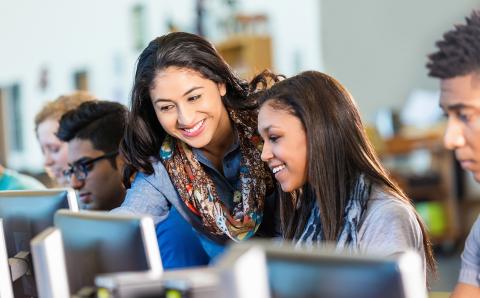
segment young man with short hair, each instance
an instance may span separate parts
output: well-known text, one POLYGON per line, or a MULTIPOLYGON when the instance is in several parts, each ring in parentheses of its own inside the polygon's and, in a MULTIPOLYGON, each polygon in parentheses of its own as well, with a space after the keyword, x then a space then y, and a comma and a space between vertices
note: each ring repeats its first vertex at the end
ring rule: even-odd
POLYGON ((81 104, 78 108, 67 113, 62 116, 57 134, 60 140, 68 143, 68 155, 69 167, 64 173, 71 186, 77 191, 82 209, 107 211, 120 206, 124 199, 126 191, 122 181, 123 160, 118 153, 118 148, 122 138, 128 113, 127 109, 119 103, 106 101, 94 101, 81 104))
MULTIPOLYGON (((472 173, 475 180, 480 183, 480 11, 474 11, 466 20, 466 24, 458 25, 443 35, 443 39, 437 42, 438 51, 430 55, 428 64, 429 76, 439 78, 441 91, 440 104, 448 119, 448 123, 444 137, 444 143, 445 147, 455 152, 455 156, 460 163, 463 169, 472 173)), ((462 264, 458 283, 453 293, 452 298, 469 297, 480 297, 480 216, 475 223, 466 241, 462 257, 462 264)))

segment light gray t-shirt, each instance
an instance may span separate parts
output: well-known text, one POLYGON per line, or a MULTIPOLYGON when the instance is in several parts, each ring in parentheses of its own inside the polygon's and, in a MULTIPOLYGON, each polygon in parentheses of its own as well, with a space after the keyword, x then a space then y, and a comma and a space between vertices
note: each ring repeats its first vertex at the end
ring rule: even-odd
POLYGON ((365 213, 362 218, 358 235, 360 252, 387 256, 401 253, 407 250, 413 250, 419 253, 421 257, 424 274, 426 277, 426 266, 425 253, 423 243, 423 237, 421 229, 416 217, 413 206, 393 197, 393 195, 377 190, 372 191, 365 213))
POLYGON ((475 286, 480 288, 480 216, 479 216, 472 227, 468 236, 465 243, 465 247, 461 257, 462 261, 461 268, 459 276, 459 282, 475 286))

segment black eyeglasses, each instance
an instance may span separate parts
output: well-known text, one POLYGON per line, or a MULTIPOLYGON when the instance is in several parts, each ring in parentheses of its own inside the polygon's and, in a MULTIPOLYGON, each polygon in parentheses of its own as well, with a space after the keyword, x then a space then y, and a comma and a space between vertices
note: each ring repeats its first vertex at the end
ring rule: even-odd
POLYGON ((85 181, 89 173, 93 168, 94 163, 103 159, 115 157, 118 153, 118 151, 113 151, 93 159, 86 159, 80 160, 68 165, 68 169, 64 170, 63 174, 69 183, 70 183, 73 175, 75 175, 76 179, 80 181, 85 181))

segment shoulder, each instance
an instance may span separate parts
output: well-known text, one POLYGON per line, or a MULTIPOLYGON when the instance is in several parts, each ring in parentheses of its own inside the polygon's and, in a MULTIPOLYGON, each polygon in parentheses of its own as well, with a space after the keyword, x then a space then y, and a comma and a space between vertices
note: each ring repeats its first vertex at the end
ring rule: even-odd
POLYGON ((5 169, 3 175, 4 182, 10 186, 5 189, 29 190, 41 189, 45 189, 45 186, 37 180, 32 177, 18 173, 18 172, 7 169, 5 169))
POLYGON ((127 191, 125 199, 122 205, 114 211, 142 214, 152 215, 156 223, 163 221, 166 217, 170 208, 169 203, 178 200, 178 195, 175 190, 166 170, 160 161, 151 165, 154 167, 154 173, 150 174, 146 174, 141 172, 137 173, 131 187, 127 191))
POLYGON ((480 258, 480 216, 479 216, 472 227, 466 240, 465 245, 465 246, 462 258, 466 258, 469 253, 472 256, 474 256, 472 262, 476 262, 477 259, 480 258))
POLYGON ((170 198, 176 196, 176 191, 168 173, 165 167, 161 161, 156 161, 151 164, 154 170, 153 174, 147 174, 143 172, 138 172, 135 177, 130 189, 127 191, 127 195, 130 193, 141 193, 141 194, 146 192, 150 193, 155 192, 161 193, 170 198))
POLYGON ((480 257, 480 216, 479 216, 473 225, 469 233, 465 243, 465 250, 470 250, 470 251, 475 253, 476 257, 480 257))
POLYGON ((361 224, 359 232, 360 244, 360 251, 376 253, 382 255, 393 255, 410 250, 417 251, 422 257, 422 266, 425 273, 426 264, 425 253, 423 243, 423 235, 419 220, 414 208, 411 203, 395 195, 375 188, 371 195, 364 215, 361 224))
POLYGON ((386 241, 395 245, 420 249, 423 247, 423 234, 414 208, 409 202, 381 190, 375 189, 372 193, 368 203, 367 208, 360 224, 360 229, 359 233, 364 240, 376 242, 381 241, 386 241))
POLYGON ((153 174, 148 174, 141 172, 137 173, 134 180, 132 184, 132 189, 143 186, 147 184, 154 188, 159 190, 172 185, 168 172, 164 166, 161 161, 156 161, 151 164, 154 170, 153 174))
POLYGON ((390 221, 399 221, 403 222, 408 221, 412 221, 417 222, 416 216, 414 208, 411 203, 402 199, 398 197, 393 194, 378 189, 374 189, 369 199, 365 213, 364 217, 364 221, 371 220, 371 219, 380 220, 384 219, 390 221))
POLYGON ((478 287, 480 286, 480 265, 478 260, 480 259, 480 217, 478 217, 470 231, 465 243, 465 247, 461 256, 462 262, 461 269, 459 275, 459 282, 478 287))
MULTIPOLYGON (((480 215, 479 215, 476 220, 471 229, 470 235, 471 233, 472 237, 478 240, 480 240, 480 215)), ((480 246, 480 243, 479 244, 480 246)))

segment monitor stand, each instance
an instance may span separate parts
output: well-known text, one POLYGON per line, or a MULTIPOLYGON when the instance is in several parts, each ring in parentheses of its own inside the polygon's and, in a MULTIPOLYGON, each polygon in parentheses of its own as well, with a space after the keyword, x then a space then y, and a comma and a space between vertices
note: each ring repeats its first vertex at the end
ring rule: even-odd
POLYGON ((15 256, 8 259, 9 267, 10 267, 11 277, 12 282, 13 282, 25 275, 31 275, 30 266, 31 263, 30 258, 30 252, 24 251, 20 251, 20 252, 15 255, 15 256))

